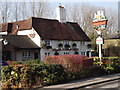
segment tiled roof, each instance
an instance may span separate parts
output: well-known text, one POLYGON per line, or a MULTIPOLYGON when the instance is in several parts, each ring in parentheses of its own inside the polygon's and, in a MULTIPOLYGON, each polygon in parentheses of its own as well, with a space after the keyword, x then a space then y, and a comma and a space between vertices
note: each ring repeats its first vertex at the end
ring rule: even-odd
POLYGON ((77 38, 81 38, 81 42, 82 40, 85 41, 90 41, 89 37, 88 37, 78 24, 79 23, 67 22, 68 25, 69 23, 69 27, 76 32, 76 35, 77 33, 79 37, 77 38), (70 27, 70 25, 71 25, 71 26, 70 27))
POLYGON ((7 31, 7 27, 8 23, 0 23, 0 31, 7 31))
MULTIPOLYGON (((28 20, 17 21, 18 22, 0 23, 0 31, 8 31, 9 30, 12 34, 17 28, 16 28, 16 25, 21 26, 23 25, 23 23, 28 20), (11 25, 11 26, 10 25, 11 25), (10 26, 10 27, 9 26, 10 26), (9 27, 9 28, 8 28, 9 27)), ((17 34, 17 33, 16 34, 17 34)))
MULTIPOLYGON (((41 37, 44 40, 67 40, 82 41, 90 41, 90 39, 88 37, 83 31, 77 23, 69 23, 71 22, 65 23, 61 23, 57 20, 49 19, 38 18, 32 17, 30 19, 22 21, 18 21, 18 23, 13 24, 13 26, 17 24, 20 26, 19 30, 28 30, 32 28, 32 26, 41 37), (20 23, 22 22, 22 24, 19 24, 20 23)), ((15 29, 16 28, 12 29, 12 33, 11 33, 12 35, 14 31, 15 33, 15 29)))
POLYGON ((38 46, 26 35, 2 35, 2 37, 0 37, 1 38, 6 39, 8 42, 8 44, 16 48, 17 49, 37 49, 40 47, 38 46))

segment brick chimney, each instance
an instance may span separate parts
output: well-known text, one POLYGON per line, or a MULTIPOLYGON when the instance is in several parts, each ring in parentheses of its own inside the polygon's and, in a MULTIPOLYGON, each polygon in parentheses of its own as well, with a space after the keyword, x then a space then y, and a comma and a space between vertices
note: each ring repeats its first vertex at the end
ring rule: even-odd
POLYGON ((12 23, 8 23, 7 28, 7 32, 8 34, 11 33, 13 25, 12 23))
POLYGON ((57 20, 59 20, 59 22, 64 23, 62 22, 66 22, 66 11, 64 7, 63 6, 59 6, 59 8, 58 6, 56 10, 57 16, 57 20))

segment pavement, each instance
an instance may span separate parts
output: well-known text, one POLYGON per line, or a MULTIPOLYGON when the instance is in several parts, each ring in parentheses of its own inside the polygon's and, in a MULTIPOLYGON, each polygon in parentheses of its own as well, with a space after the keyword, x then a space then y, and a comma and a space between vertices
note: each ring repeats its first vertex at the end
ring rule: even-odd
POLYGON ((70 90, 75 89, 82 88, 90 85, 99 84, 105 82, 116 80, 120 79, 120 73, 116 74, 109 75, 98 77, 86 79, 78 80, 80 81, 73 81, 68 83, 55 85, 47 86, 46 86, 40 89, 52 89, 50 90, 55 89, 68 89, 68 90, 72 89, 70 90))

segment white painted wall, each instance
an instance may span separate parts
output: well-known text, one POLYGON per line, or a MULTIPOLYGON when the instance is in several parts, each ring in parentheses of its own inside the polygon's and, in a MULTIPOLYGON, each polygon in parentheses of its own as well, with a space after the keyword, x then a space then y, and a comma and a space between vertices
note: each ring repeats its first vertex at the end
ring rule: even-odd
POLYGON ((30 39, 34 42, 36 42, 34 43, 40 47, 40 37, 36 31, 35 32, 34 28, 33 28, 29 30, 26 30, 18 31, 18 35, 28 35, 28 37, 30 37, 30 39), (33 38, 32 39, 29 34, 35 34, 35 37, 33 38))
POLYGON ((7 35, 7 32, 0 32, 0 35, 7 35))
MULTIPOLYGON (((40 59, 43 60, 44 60, 45 54, 46 53, 50 53, 50 56, 53 56, 55 52, 53 49, 58 49, 58 47, 59 49, 58 44, 62 43, 64 48, 65 43, 64 45, 64 43, 65 41, 51 40, 50 39, 50 43, 52 47, 52 49, 48 49, 44 48, 41 47, 42 44, 42 43, 46 43, 44 42, 46 41, 42 40, 41 39, 37 32, 32 28, 33 29, 28 30, 18 31, 18 35, 27 35, 32 39, 30 40, 33 40, 40 48, 41 46, 40 54, 40 59), (31 34, 34 33, 33 32, 36 34, 34 38, 32 38, 28 35, 31 34)), ((81 55, 81 52, 85 52, 85 55, 87 55, 86 51, 87 53, 87 51, 91 51, 91 49, 88 49, 87 45, 91 42, 89 42, 85 41, 84 44, 81 44, 81 41, 69 41, 70 48, 71 46, 72 48, 72 44, 75 43, 77 44, 78 51, 76 51, 80 53, 78 54, 81 55)), ((76 52, 72 50, 62 50, 60 51, 56 51, 60 54, 58 55, 64 55, 64 53, 70 53, 68 54, 72 55, 76 52)))
MULTIPOLYGON (((52 49, 41 48, 41 60, 44 60, 45 54, 46 53, 50 53, 50 56, 54 56, 55 51, 52 50, 54 49, 58 49, 58 47, 59 49, 58 44, 62 43, 64 48, 65 43, 64 45, 64 41, 50 40, 50 41, 52 48, 52 49)), ((75 43, 77 44, 78 51, 76 51, 80 53, 78 54, 81 55, 81 52, 85 52, 85 55, 87 55, 87 51, 91 51, 91 49, 88 49, 87 45, 91 42, 84 42, 84 44, 81 44, 81 41, 69 41, 69 44, 72 49, 72 44, 75 43)), ((68 52, 70 56, 71 55, 72 55, 76 52, 72 50, 62 50, 60 51, 56 51, 60 54, 58 55, 64 55, 64 53, 68 52)), ((41 44, 46 42, 43 40, 42 39, 41 44)))
POLYGON ((64 7, 60 6, 56 8, 57 19, 56 17, 56 19, 60 21, 58 22, 66 22, 66 11, 64 7))

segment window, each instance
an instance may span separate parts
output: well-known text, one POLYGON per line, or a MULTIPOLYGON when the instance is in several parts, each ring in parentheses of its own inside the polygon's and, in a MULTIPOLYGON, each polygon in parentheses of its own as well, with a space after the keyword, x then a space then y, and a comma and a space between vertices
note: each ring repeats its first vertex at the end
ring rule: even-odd
POLYGON ((76 51, 74 54, 79 55, 79 52, 76 51))
POLYGON ((63 41, 63 44, 69 44, 69 41, 63 41))
POLYGON ((90 44, 87 45, 88 49, 89 49, 93 46, 90 44))
POLYGON ((32 52, 28 51, 28 57, 31 57, 31 53, 32 52))
POLYGON ((50 56, 50 53, 45 53, 45 56, 50 56))
POLYGON ((50 53, 48 53, 48 56, 50 56, 50 53))
POLYGON ((85 55, 85 52, 81 52, 81 55, 85 55))
POLYGON ((45 57, 47 54, 48 53, 45 53, 45 57))
POLYGON ((57 51, 53 54, 55 55, 59 55, 59 53, 57 51))
POLYGON ((57 47, 63 47, 63 44, 61 43, 57 45, 59 46, 57 47))
POLYGON ((45 44, 48 46, 50 46, 50 41, 49 40, 45 40, 45 44))
POLYGON ((69 55, 69 52, 64 52, 64 55, 69 55))
POLYGON ((25 57, 31 57, 31 51, 23 51, 22 56, 25 57))
POLYGON ((73 42, 72 47, 77 47, 77 45, 78 44, 74 43, 73 42))
POLYGON ((86 43, 83 41, 81 41, 81 45, 84 45, 86 43))
POLYGON ((27 57, 27 51, 23 51, 23 57, 27 57))

